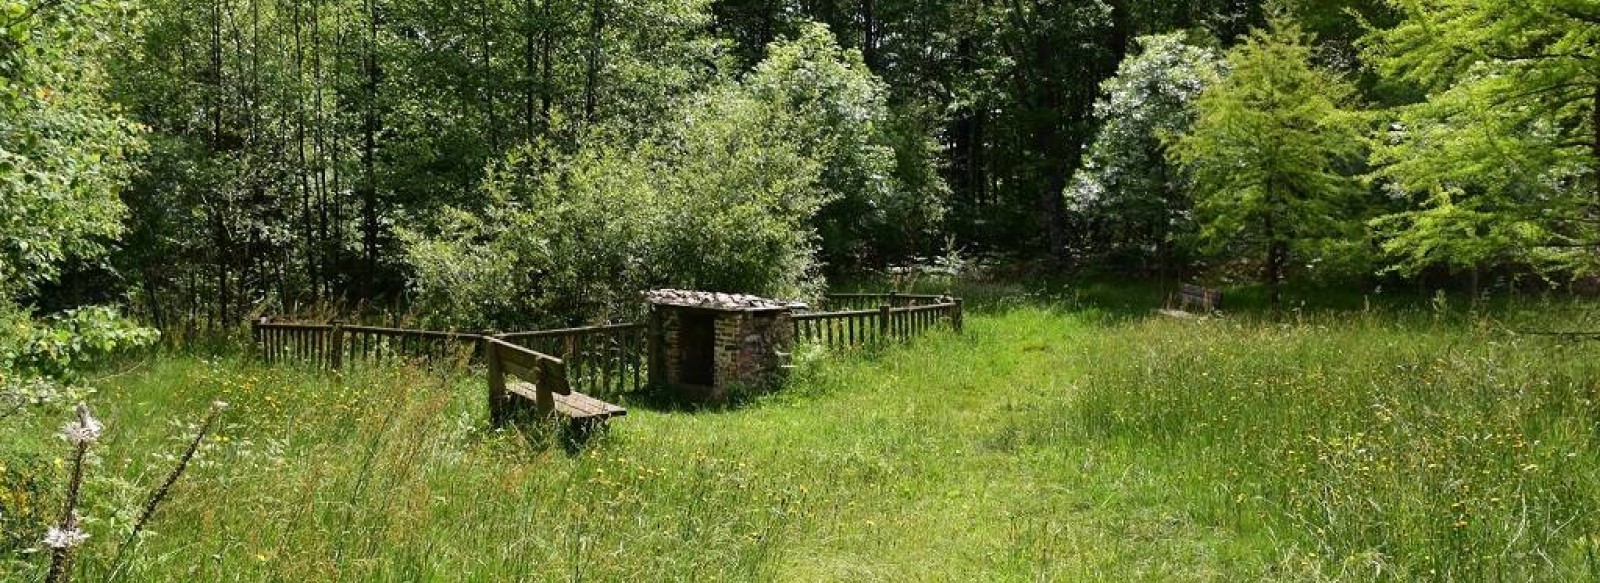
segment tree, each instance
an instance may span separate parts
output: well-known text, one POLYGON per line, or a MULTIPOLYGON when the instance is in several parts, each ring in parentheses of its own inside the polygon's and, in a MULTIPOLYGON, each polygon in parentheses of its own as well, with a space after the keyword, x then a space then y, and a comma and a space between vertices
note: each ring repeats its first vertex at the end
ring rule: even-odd
POLYGON ((1363 124, 1359 115, 1347 109, 1355 97, 1352 85, 1311 64, 1312 38, 1286 18, 1274 17, 1266 30, 1253 30, 1245 43, 1227 52, 1228 77, 1202 93, 1196 103, 1197 117, 1190 131, 1176 140, 1171 155, 1193 176, 1195 213, 1202 241, 1213 251, 1225 249, 1240 256, 1255 254, 1263 258, 1262 280, 1270 287, 1270 304, 1279 305, 1281 284, 1292 257, 1316 260, 1351 251, 1361 229, 1352 208, 1361 192, 1351 174, 1363 151, 1363 124))
POLYGON ((1600 5, 1560 0, 1428 0, 1391 3, 1404 18, 1392 28, 1371 31, 1361 42, 1367 57, 1387 77, 1416 86, 1427 98, 1395 109, 1390 129, 1373 152, 1374 175, 1413 208, 1382 220, 1388 239, 1385 246, 1396 267, 1406 274, 1435 263, 1476 269, 1486 261, 1517 262, 1580 276, 1600 267, 1600 78, 1600 5), (1445 254, 1442 249, 1475 249, 1473 253, 1445 254), (1438 228, 1444 216, 1457 228, 1438 228))
POLYGON ((34 312, 42 287, 52 284, 68 266, 99 264, 121 230, 125 209, 117 195, 133 171, 129 158, 141 147, 141 129, 105 98, 106 78, 101 62, 117 41, 125 42, 127 30, 114 25, 131 19, 117 3, 90 0, 32 4, 0 2, 0 418, 29 405, 58 401, 77 392, 69 385, 85 357, 124 346, 147 344, 155 333, 132 325, 111 308, 93 307, 42 315, 34 312))
POLYGON ((0 15, 0 301, 14 300, 35 290, 39 284, 54 280, 68 261, 95 261, 105 254, 107 242, 121 234, 125 208, 116 195, 133 170, 128 158, 140 147, 140 129, 104 98, 106 78, 99 62, 111 39, 124 39, 119 35, 98 36, 94 30, 122 16, 113 2, 68 2, 66 6, 11 4, 0 15))
POLYGON ((502 327, 591 322, 636 315, 638 291, 659 285, 796 297, 812 295, 821 282, 817 259, 819 211, 843 200, 866 216, 835 217, 870 225, 882 210, 910 192, 892 181, 895 159, 876 123, 885 110, 880 89, 852 52, 841 51, 826 31, 817 26, 795 39, 773 43, 769 58, 741 81, 726 80, 685 98, 645 140, 632 139, 630 130, 591 132, 583 145, 570 154, 543 144, 515 150, 490 170, 481 210, 458 209, 447 212, 434 231, 405 230, 407 260, 414 273, 413 286, 425 309, 460 327, 502 327))
POLYGON ((947 188, 938 176, 921 135, 897 135, 885 84, 868 70, 859 52, 841 49, 828 28, 815 24, 803 27, 796 37, 771 45, 767 57, 742 81, 743 93, 763 103, 772 114, 764 122, 770 131, 795 144, 805 157, 823 163, 820 184, 830 201, 816 218, 824 261, 849 267, 887 256, 900 256, 916 250, 918 242, 933 238, 943 214, 947 188))
POLYGON ((1123 61, 1116 76, 1102 84, 1103 98, 1096 103, 1095 116, 1102 126, 1074 180, 1065 193, 1070 208, 1081 215, 1088 228, 1085 235, 1103 253, 1138 259, 1156 259, 1165 269, 1178 238, 1191 230, 1186 177, 1167 160, 1165 140, 1187 132, 1195 116, 1193 103, 1205 89, 1222 77, 1221 58, 1215 50, 1189 43, 1182 33, 1141 37, 1136 42, 1142 52, 1123 61))

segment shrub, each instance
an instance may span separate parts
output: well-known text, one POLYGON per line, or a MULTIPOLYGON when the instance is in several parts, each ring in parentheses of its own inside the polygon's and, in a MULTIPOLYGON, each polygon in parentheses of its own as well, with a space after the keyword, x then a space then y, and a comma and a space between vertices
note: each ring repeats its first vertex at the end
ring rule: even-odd
POLYGON ((630 143, 596 129, 576 152, 563 152, 539 143, 519 148, 490 167, 482 191, 488 202, 479 213, 454 208, 430 230, 401 232, 420 307, 438 323, 465 328, 511 328, 592 322, 632 316, 641 306, 636 293, 651 287, 670 286, 793 297, 809 295, 819 288, 818 224, 830 235, 868 238, 880 228, 919 230, 939 214, 927 193, 937 181, 919 181, 921 190, 905 188, 895 173, 906 163, 895 158, 881 86, 860 64, 859 56, 841 51, 823 27, 812 27, 797 40, 772 46, 771 57, 743 82, 723 82, 689 98, 646 140, 630 143))

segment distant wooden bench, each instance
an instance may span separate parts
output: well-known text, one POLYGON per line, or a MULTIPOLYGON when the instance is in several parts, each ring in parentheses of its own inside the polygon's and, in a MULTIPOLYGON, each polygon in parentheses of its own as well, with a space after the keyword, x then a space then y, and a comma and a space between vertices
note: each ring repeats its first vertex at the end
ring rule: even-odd
POLYGON ((1181 284, 1180 289, 1180 309, 1191 312, 1191 307, 1198 307, 1200 312, 1207 313, 1220 310, 1222 302, 1222 291, 1215 289, 1207 288, 1192 284, 1181 284))
POLYGON ((564 361, 493 337, 484 337, 485 358, 488 363, 489 402, 491 422, 498 426, 530 413, 540 418, 556 415, 567 417, 576 431, 587 432, 598 427, 611 417, 627 415, 626 409, 571 390, 567 380, 564 361), (525 381, 507 385, 505 377, 508 373, 525 381))

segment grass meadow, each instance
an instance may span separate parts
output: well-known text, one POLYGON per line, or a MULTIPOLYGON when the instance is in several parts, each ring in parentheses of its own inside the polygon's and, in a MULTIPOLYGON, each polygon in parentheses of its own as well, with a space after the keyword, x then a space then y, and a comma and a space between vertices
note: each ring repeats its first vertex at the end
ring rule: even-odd
MULTIPOLYGON (((1600 580, 1599 343, 1509 333, 1519 329, 1600 329, 1600 320, 1580 303, 1527 300, 1476 310, 1446 302, 1293 310, 1270 317, 1248 310, 1196 321, 1150 315, 1150 294, 1083 288, 1039 292, 974 288, 965 334, 935 333, 905 345, 845 354, 800 350, 800 365, 788 388, 735 407, 701 411, 659 410, 638 403, 605 434, 574 453, 542 430, 489 430, 480 374, 401 367, 354 367, 339 375, 257 364, 240 355, 200 356, 177 352, 104 370, 91 403, 107 425, 88 471, 85 522, 90 537, 74 567, 79 581, 509 581, 513 580, 1040 581, 1600 580), (141 541, 114 566, 112 557, 143 499, 169 469, 209 404, 218 398, 232 405, 141 541)), ((38 580, 48 559, 29 549, 57 512, 67 446, 52 435, 64 416, 0 420, 4 480, 0 580, 38 580)))

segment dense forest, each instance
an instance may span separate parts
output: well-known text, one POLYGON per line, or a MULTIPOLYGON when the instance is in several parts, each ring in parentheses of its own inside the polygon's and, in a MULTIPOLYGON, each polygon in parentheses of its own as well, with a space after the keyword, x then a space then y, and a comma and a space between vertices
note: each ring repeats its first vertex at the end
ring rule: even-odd
POLYGON ((115 317, 115 305, 153 327, 235 325, 251 315, 321 309, 411 312, 455 328, 603 321, 633 308, 638 290, 665 285, 805 297, 829 277, 906 265, 998 263, 1047 272, 1265 283, 1276 301, 1281 281, 1371 287, 1375 278, 1481 288, 1586 282, 1596 264, 1600 201, 1600 6, 1578 0, 1023 1, 531 0, 467 3, 394 0, 5 0, 0 20, 0 313, 9 324, 7 368, 55 358, 50 338, 89 334, 105 347, 149 336, 115 317))

